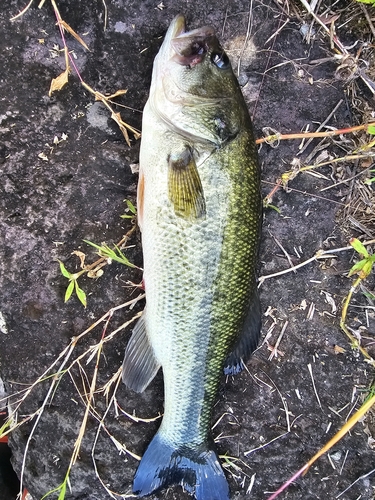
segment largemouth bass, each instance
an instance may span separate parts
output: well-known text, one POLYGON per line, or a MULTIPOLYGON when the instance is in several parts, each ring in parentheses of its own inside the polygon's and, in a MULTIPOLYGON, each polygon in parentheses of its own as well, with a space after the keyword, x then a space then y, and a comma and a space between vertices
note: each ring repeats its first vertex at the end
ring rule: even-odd
POLYGON ((164 379, 165 397, 164 415, 159 429, 144 454, 134 478, 133 492, 143 497, 172 484, 180 484, 199 500, 229 500, 229 487, 210 436, 211 415, 222 373, 237 374, 257 345, 260 333, 260 306, 257 292, 255 273, 261 222, 260 172, 249 113, 228 58, 212 29, 208 26, 186 33, 184 16, 178 16, 172 21, 154 63, 150 95, 144 109, 137 202, 139 223, 142 231, 146 308, 135 328, 126 350, 123 367, 123 381, 131 389, 142 393, 162 366, 164 379))

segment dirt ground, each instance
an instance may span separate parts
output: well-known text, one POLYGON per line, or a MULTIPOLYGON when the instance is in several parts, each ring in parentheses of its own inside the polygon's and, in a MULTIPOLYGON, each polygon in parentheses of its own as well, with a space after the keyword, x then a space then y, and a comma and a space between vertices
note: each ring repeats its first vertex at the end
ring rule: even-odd
MULTIPOLYGON (((10 0, 0 10, 0 173, 0 253, 0 376, 9 395, 25 389, 44 373, 71 341, 110 309, 142 294, 128 282, 140 283, 142 272, 113 262, 99 279, 80 278, 79 283, 88 295, 85 309, 74 296, 64 305, 66 282, 56 259, 60 259, 71 273, 80 270, 75 250, 85 252, 88 263, 96 260, 95 250, 82 241, 117 243, 133 224, 120 216, 126 212, 125 198, 135 201, 139 142, 131 136, 130 148, 107 109, 83 88, 74 72, 63 90, 47 96, 51 80, 65 70, 61 38, 49 0, 38 10, 36 1, 22 17, 9 22, 27 4, 22 0, 10 0)), ((374 370, 350 345, 339 326, 342 302, 352 284, 346 275, 353 263, 354 251, 344 251, 325 261, 313 262, 295 272, 264 280, 259 289, 264 314, 262 342, 243 373, 222 383, 213 419, 213 433, 226 470, 233 499, 264 500, 294 473, 334 435, 363 400, 365 391, 374 377, 374 370), (271 350, 283 332, 276 354, 271 350)), ((306 40, 306 26, 293 9, 287 14, 288 2, 167 0, 138 2, 133 0, 91 1, 57 0, 61 16, 87 42, 90 52, 69 34, 64 35, 84 82, 104 94, 127 88, 126 95, 116 98, 123 120, 140 130, 142 109, 147 98, 153 59, 171 19, 183 11, 192 29, 208 23, 216 28, 237 71, 254 123, 256 137, 262 137, 264 126, 286 133, 314 130, 329 117, 325 127, 344 128, 362 123, 357 107, 373 113, 374 105, 371 92, 360 79, 350 82, 337 76, 340 61, 316 23, 310 44, 306 40)), ((291 267, 282 247, 295 265, 309 259, 319 250, 346 247, 351 236, 371 238, 371 228, 365 233, 346 222, 345 207, 354 183, 347 181, 325 191, 321 190, 361 172, 361 162, 329 164, 314 173, 301 173, 289 183, 289 190, 278 189, 272 202, 279 210, 265 209, 260 259, 261 277, 291 267)), ((103 391, 96 394, 77 461, 72 469, 66 499, 95 500, 110 498, 103 484, 118 498, 129 493, 138 461, 133 455, 141 456, 160 423, 155 418, 163 411, 162 375, 142 394, 138 396, 120 385, 99 434, 98 426, 107 408, 108 397, 103 391), (133 416, 152 420, 136 422, 133 416)), ((95 368, 95 357, 88 363, 85 357, 64 374, 35 427, 37 415, 11 434, 12 462, 34 500, 59 486, 63 482, 85 410, 84 402, 95 368)), ((371 414, 280 497, 287 499, 373 499, 375 494, 375 450, 370 446, 375 435, 375 413, 371 414)), ((323 150, 339 158, 355 148, 354 137, 323 140, 322 149, 309 158, 320 138, 301 148, 301 140, 281 141, 277 148, 264 144, 259 148, 264 196, 269 193, 282 173, 290 169, 294 158, 310 165, 323 150)), ((131 327, 127 327, 105 344, 100 360, 97 387, 103 387, 119 370, 131 327)), ((374 355, 374 306, 358 291, 349 310, 348 325, 367 339, 369 353, 374 355)), ((347 47, 370 40, 368 32, 352 30, 353 23, 367 23, 360 6, 353 7, 356 20, 341 27, 336 20, 337 35, 347 47)), ((44 404, 51 378, 36 386, 18 410, 20 422, 44 404)), ((143 308, 143 301, 114 312, 105 333, 109 334, 143 308)), ((80 339, 67 365, 100 340, 104 323, 80 339)), ((131 262, 142 265, 139 231, 135 231, 124 251, 131 262)), ((151 498, 178 499, 190 498, 178 486, 151 498)), ((14 499, 5 484, 0 493, 0 500, 14 499)), ((368 291, 374 291, 373 274, 367 280, 368 291)), ((370 195, 369 213, 374 213, 370 195)))

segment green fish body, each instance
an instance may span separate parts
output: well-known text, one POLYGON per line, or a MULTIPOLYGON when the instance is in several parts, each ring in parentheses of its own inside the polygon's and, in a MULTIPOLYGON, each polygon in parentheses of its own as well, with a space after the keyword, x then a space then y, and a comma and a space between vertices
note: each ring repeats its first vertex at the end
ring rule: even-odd
POLYGON ((260 306, 256 288, 255 274, 261 223, 260 174, 250 118, 242 94, 227 57, 211 28, 205 27, 186 33, 183 15, 173 20, 155 61, 149 99, 144 109, 138 192, 138 213, 142 236, 146 306, 126 349, 123 368, 123 382, 134 391, 142 392, 162 366, 165 391, 165 409, 161 426, 146 451, 137 470, 133 486, 134 493, 144 496, 172 484, 180 484, 199 500, 229 500, 229 488, 210 437, 211 414, 222 374, 237 374, 257 345, 260 333, 260 306))

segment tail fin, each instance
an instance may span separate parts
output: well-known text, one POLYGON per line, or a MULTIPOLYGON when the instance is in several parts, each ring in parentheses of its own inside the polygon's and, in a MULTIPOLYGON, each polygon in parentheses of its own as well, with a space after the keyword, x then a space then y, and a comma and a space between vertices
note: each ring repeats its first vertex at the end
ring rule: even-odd
POLYGON ((153 492, 174 484, 179 484, 191 494, 195 494, 196 500, 229 500, 229 487, 218 458, 216 452, 205 445, 193 449, 185 446, 176 449, 170 444, 164 440, 161 434, 157 432, 143 456, 135 476, 133 486, 133 493, 142 496, 147 496, 153 492))

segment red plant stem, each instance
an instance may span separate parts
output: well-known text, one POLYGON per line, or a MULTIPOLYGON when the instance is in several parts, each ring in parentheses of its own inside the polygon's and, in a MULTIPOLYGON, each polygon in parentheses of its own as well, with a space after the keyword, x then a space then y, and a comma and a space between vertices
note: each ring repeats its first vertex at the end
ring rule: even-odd
POLYGON ((299 477, 301 476, 304 471, 308 468, 308 464, 305 464, 304 466, 289 479, 275 492, 266 500, 272 500, 276 499, 278 495, 284 491, 289 485, 299 477))
POLYGON ((351 133, 357 131, 366 129, 370 126, 375 126, 374 122, 371 123, 337 130, 322 132, 297 133, 295 134, 272 134, 266 137, 261 138, 256 140, 256 143, 259 144, 267 141, 267 139, 275 137, 275 139, 279 140, 296 139, 300 139, 312 137, 327 137, 334 136, 342 134, 351 133))

